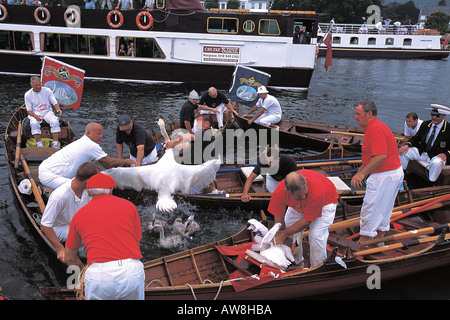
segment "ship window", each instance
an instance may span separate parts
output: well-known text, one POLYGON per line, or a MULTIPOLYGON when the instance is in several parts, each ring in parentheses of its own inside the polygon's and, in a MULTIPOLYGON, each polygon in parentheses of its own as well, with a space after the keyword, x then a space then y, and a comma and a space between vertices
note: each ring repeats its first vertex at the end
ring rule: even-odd
POLYGON ((412 44, 412 39, 410 38, 405 38, 403 41, 403 45, 406 46, 411 46, 412 44))
POLYGON ((212 18, 208 18, 208 20, 207 31, 213 33, 237 33, 238 31, 238 19, 236 18, 219 18, 216 17, 212 18))
POLYGON ((394 39, 392 38, 386 38, 385 43, 385 45, 393 45, 394 43, 394 39))
POLYGON ((159 9, 164 9, 165 7, 165 0, 156 0, 155 3, 156 8, 159 9))
POLYGON ((367 44, 370 45, 376 45, 376 38, 368 38, 367 44))
POLYGON ((33 51, 33 45, 31 39, 30 33, 28 32, 16 31, 12 31, 0 30, 0 49, 6 50, 10 50, 33 51))
POLYGON ((248 33, 250 33, 254 31, 255 29, 255 23, 253 21, 249 20, 248 20, 244 22, 243 26, 243 30, 248 33))
POLYGON ((107 37, 105 36, 70 34, 44 33, 41 33, 42 52, 52 52, 74 54, 97 55, 107 55, 107 37))
POLYGON ((333 44, 340 44, 341 42, 341 37, 333 37, 332 45, 333 44))
POLYGON ((350 44, 353 45, 357 45, 359 40, 358 37, 351 37, 350 40, 350 44))
POLYGON ((266 19, 261 19, 259 22, 259 34, 264 35, 279 35, 280 33, 280 29, 277 21, 276 20, 266 19))
POLYGON ((125 37, 116 38, 116 46, 117 50, 116 55, 119 56, 129 56, 143 58, 165 58, 165 56, 154 38, 147 38, 125 37))

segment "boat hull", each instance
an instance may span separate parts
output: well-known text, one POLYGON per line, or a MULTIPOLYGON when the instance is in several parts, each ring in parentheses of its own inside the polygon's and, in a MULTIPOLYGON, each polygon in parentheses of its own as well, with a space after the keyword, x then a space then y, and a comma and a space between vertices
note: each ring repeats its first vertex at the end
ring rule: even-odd
MULTIPOLYGON (((436 60, 443 59, 449 57, 450 51, 438 50, 424 50, 402 49, 375 49, 353 48, 341 48, 333 47, 332 52, 333 58, 361 58, 384 59, 421 59, 436 60)), ((326 56, 326 48, 319 48, 319 56, 323 57, 326 56)))

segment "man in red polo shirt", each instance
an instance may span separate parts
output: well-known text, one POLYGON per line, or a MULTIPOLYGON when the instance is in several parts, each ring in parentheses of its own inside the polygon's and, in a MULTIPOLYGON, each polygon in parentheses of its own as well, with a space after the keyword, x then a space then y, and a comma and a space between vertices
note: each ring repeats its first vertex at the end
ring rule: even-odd
POLYGON ((98 173, 90 178, 87 183, 88 195, 94 198, 79 210, 72 218, 66 243, 66 265, 78 265, 81 269, 82 265, 76 254, 82 244, 86 249, 88 267, 85 273, 85 297, 89 300, 143 300, 145 280, 143 265, 139 259, 143 259, 138 242, 142 239, 141 222, 135 206, 127 200, 112 195, 112 191, 116 184, 113 178, 102 173, 98 173))
POLYGON ((359 103, 355 109, 355 118, 360 126, 364 127, 365 132, 362 147, 362 165, 351 181, 351 185, 355 187, 361 186, 363 181, 367 175, 370 175, 366 183, 366 193, 361 211, 360 230, 360 243, 374 237, 383 237, 385 232, 389 230, 389 223, 394 204, 399 188, 403 182, 404 174, 401 165, 398 148, 395 138, 391 130, 377 118, 377 109, 375 103, 368 100, 359 103))
POLYGON ((287 237, 300 233, 299 237, 296 236, 298 243, 297 252, 294 251, 294 257, 297 263, 303 262, 303 256, 301 240, 303 231, 309 226, 310 256, 311 268, 323 262, 327 258, 326 246, 329 233, 328 229, 334 220, 338 197, 335 185, 326 176, 311 170, 300 170, 298 171, 289 173, 284 180, 280 182, 273 192, 269 205, 268 210, 275 218, 275 223, 282 223, 282 228, 276 233, 275 240, 277 244, 283 244, 287 237))

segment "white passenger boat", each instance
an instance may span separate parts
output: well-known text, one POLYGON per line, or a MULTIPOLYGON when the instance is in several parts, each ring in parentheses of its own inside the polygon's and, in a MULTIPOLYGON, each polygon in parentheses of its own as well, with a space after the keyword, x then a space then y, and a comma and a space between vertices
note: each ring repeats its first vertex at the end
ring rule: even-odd
POLYGON ((318 22, 317 13, 308 11, 205 10, 198 0, 158 0, 152 11, 132 10, 88 10, 73 6, 67 7, 41 7, 18 5, 0 5, 0 73, 40 74, 41 58, 46 55, 86 70, 86 78, 94 78, 139 81, 180 82, 215 84, 222 83, 228 85, 237 64, 270 73, 270 86, 302 88, 308 88, 315 66, 318 22), (306 25, 312 36, 309 44, 293 44, 292 38, 294 25, 306 25))
MULTIPOLYGON (((395 59, 442 59, 449 56, 450 50, 441 47, 441 37, 436 30, 423 29, 419 29, 417 25, 410 25, 404 26, 398 23, 387 28, 379 24, 374 25, 348 24, 335 24, 331 27, 332 37, 332 44, 333 58, 374 58, 378 59, 382 58, 395 59)), ((330 24, 319 24, 318 41, 320 42, 330 28, 330 24)), ((327 47, 322 42, 319 47, 319 56, 325 56, 327 47)))

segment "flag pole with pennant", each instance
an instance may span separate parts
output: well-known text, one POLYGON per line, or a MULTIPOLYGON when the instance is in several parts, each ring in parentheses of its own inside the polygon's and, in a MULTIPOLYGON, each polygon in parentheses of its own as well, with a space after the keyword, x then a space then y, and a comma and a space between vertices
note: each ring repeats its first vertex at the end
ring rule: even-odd
POLYGON ((85 71, 76 67, 49 57, 45 56, 43 60, 43 63, 41 71, 41 79, 42 85, 49 88, 53 93, 59 104, 73 109, 77 109, 80 107, 83 89, 85 71))

